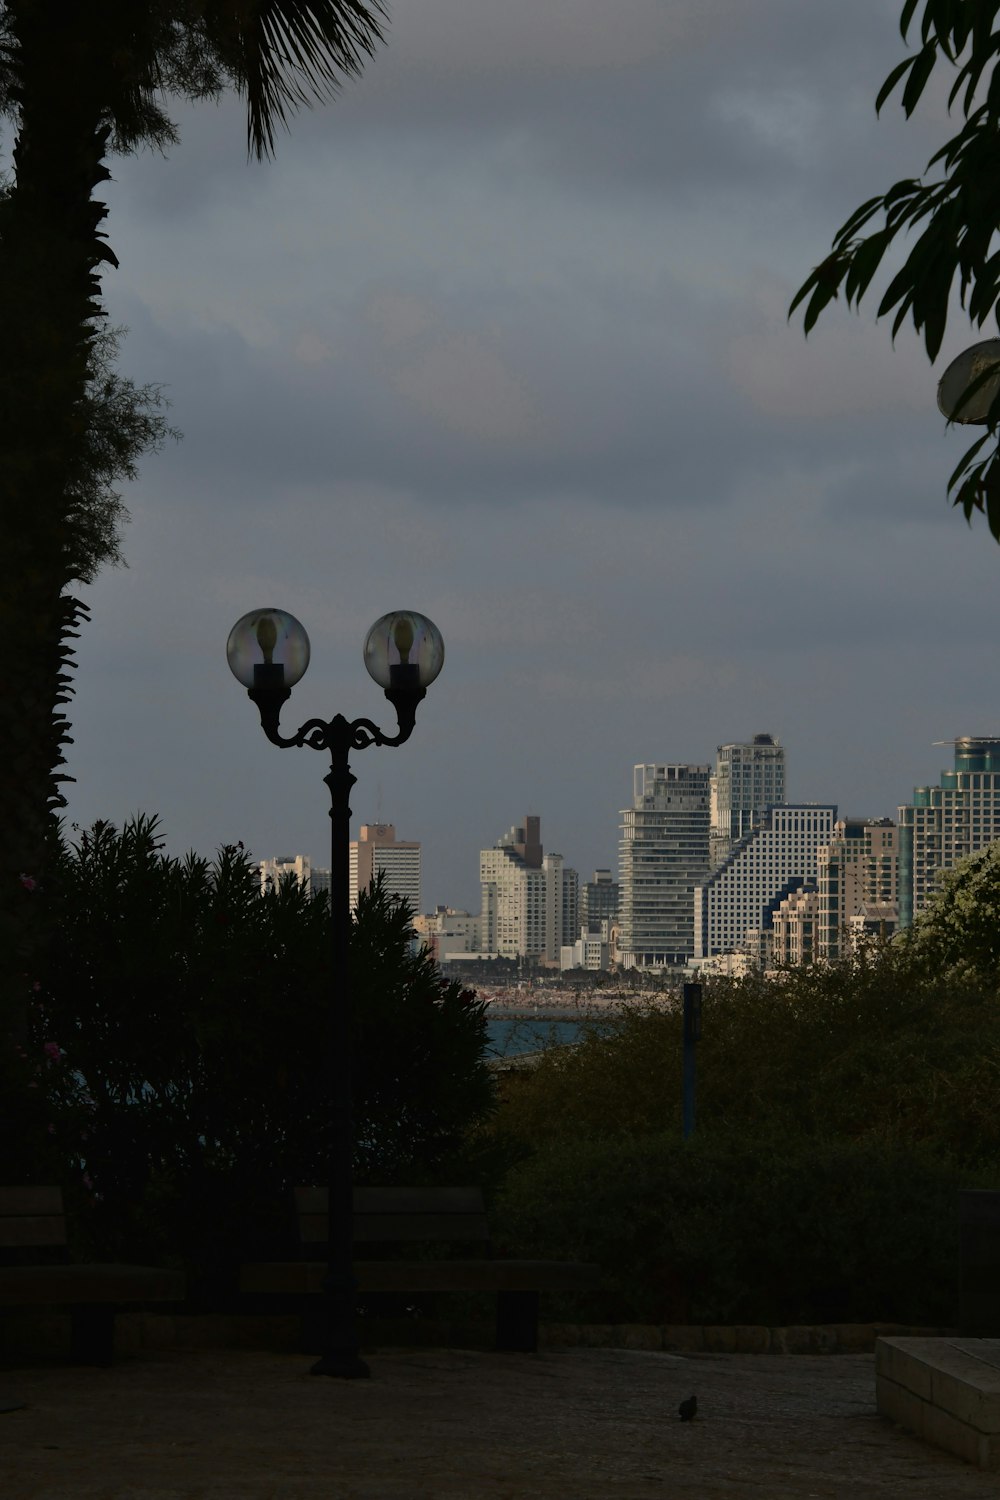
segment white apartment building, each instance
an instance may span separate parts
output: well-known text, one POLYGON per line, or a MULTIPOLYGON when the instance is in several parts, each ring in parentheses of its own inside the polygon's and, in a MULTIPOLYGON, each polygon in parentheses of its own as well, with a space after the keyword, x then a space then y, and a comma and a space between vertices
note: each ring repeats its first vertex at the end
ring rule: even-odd
POLYGON ((260 877, 262 890, 278 886, 283 879, 292 878, 301 886, 308 890, 312 889, 312 868, 309 856, 299 854, 280 856, 260 861, 260 877))
POLYGON ((696 886, 694 893, 694 955, 697 960, 737 950, 749 929, 769 929, 773 912, 783 899, 804 884, 816 880, 820 849, 832 839, 837 810, 834 805, 804 804, 772 807, 764 816, 763 825, 739 838, 722 865, 696 886))
POLYGON ((379 823, 361 826, 358 840, 351 842, 349 848, 349 900, 351 911, 355 909, 359 893, 369 888, 378 874, 384 874, 387 893, 405 900, 412 914, 419 913, 421 905, 421 847, 419 842, 397 840, 395 825, 379 823))
POLYGON ((523 958, 557 966, 562 945, 576 934, 578 918, 578 872, 566 866, 561 854, 545 854, 541 842, 539 817, 531 815, 500 838, 494 847, 480 851, 480 877, 482 904, 479 925, 479 951, 509 958, 523 958))
POLYGON ((769 733, 759 733, 750 742, 735 742, 718 746, 716 765, 710 784, 710 859, 712 868, 718 867, 730 852, 735 842, 761 825, 769 807, 785 803, 785 751, 776 738, 769 733))
POLYGON ((617 945, 617 954, 625 967, 670 967, 686 965, 694 951, 694 887, 704 879, 709 866, 710 770, 709 765, 670 764, 646 764, 633 767, 633 806, 622 810, 619 855, 620 906, 617 945))
POLYGON ((413 919, 413 927, 419 943, 430 949, 435 962, 443 963, 455 956, 477 953, 479 946, 479 917, 464 911, 438 905, 433 913, 420 914, 413 919))
POLYGON ((559 966, 561 970, 582 969, 592 971, 608 970, 610 963, 611 933, 612 923, 606 919, 596 926, 581 926, 580 935, 574 944, 561 946, 559 966))
POLYGON ((941 772, 939 786, 915 787, 911 804, 899 806, 899 927, 909 927, 935 889, 940 871, 951 867, 967 855, 1000 838, 1000 737, 964 737, 954 740, 954 770, 941 772))

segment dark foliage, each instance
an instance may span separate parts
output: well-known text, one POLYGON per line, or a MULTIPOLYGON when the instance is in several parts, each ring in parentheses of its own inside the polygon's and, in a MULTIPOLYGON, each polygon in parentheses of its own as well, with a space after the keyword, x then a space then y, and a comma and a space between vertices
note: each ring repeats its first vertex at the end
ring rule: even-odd
POLYGON ((690 1142, 681 1141, 682 1021, 678 1005, 630 1002, 591 1030, 579 1047, 551 1050, 534 1069, 506 1077, 503 1105, 490 1129, 518 1160, 509 1170, 497 1222, 515 1250, 595 1259, 608 1273, 604 1300, 586 1310, 592 1319, 770 1322, 886 1319, 948 1325, 956 1318, 957 1188, 998 1186, 1000 1122, 996 1107, 1000 1057, 1000 1016, 991 893, 996 861, 983 855, 957 872, 907 943, 876 948, 855 963, 795 969, 777 980, 715 981, 706 987, 698 1062, 697 1128, 690 1142))
MULTIPOLYGON (((65 1174, 93 1241, 102 1253, 131 1257, 173 1257, 201 1270, 229 1262, 283 1230, 290 1186, 326 1178, 323 1023, 332 994, 326 897, 310 897, 291 881, 262 893, 257 869, 240 847, 222 848, 215 860, 169 858, 159 846, 155 820, 139 817, 120 831, 103 822, 54 851, 46 900, 53 941, 37 999, 34 1048, 59 1049, 61 1064, 52 1102, 65 1174)), ((492 1106, 483 1007, 472 994, 442 979, 429 957, 411 952, 409 913, 380 887, 360 902, 351 935, 355 1017, 357 1165, 362 1180, 417 1180, 448 1172, 467 1128, 492 1106)))
MULTIPOLYGON (((995 988, 975 972, 941 974, 919 951, 894 945, 875 951, 854 965, 804 967, 775 980, 714 981, 706 985, 698 1057, 698 1128, 756 1135, 761 1132, 877 1140, 941 1151, 973 1167, 1000 1161, 1000 1120, 995 1105, 1000 1059, 1000 1007, 995 988)), ((511 1097, 496 1126, 528 1145, 560 1134, 640 1135, 681 1128, 681 1018, 679 1006, 630 1003, 595 1027, 581 1046, 547 1053, 539 1067, 511 1080, 511 1097)))
POLYGON ((682 1146, 674 1133, 632 1137, 559 1139, 512 1172, 493 1219, 513 1252, 593 1260, 604 1268, 604 1288, 583 1314, 592 1321, 792 1324, 890 1320, 931 1326, 952 1324, 956 1318, 958 1253, 957 1192, 960 1186, 986 1186, 983 1176, 936 1156, 870 1142, 771 1136, 697 1136, 682 1146))
MULTIPOLYGON (((891 71, 876 100, 877 110, 898 90, 905 115, 911 115, 939 64, 953 72, 948 106, 958 105, 964 120, 963 127, 934 154, 925 171, 939 174, 931 180, 905 179, 860 206, 836 233, 831 253, 814 269, 793 300, 791 312, 805 302, 804 324, 807 334, 829 303, 842 293, 849 307, 861 304, 887 253, 913 233, 906 257, 881 297, 877 315, 894 313, 893 334, 909 319, 924 341, 930 360, 936 358, 943 341, 954 291, 972 323, 979 329, 996 319, 1000 290, 1000 258, 995 243, 1000 224, 1000 75, 996 66, 1000 51, 1000 0, 904 0, 900 26, 905 40, 920 10, 919 47, 891 71)), ((1000 540, 1000 397, 991 408, 989 430, 967 451, 947 486, 969 520, 974 510, 984 511, 993 535, 1000 540), (985 459, 978 456, 988 442, 992 444, 985 459)))

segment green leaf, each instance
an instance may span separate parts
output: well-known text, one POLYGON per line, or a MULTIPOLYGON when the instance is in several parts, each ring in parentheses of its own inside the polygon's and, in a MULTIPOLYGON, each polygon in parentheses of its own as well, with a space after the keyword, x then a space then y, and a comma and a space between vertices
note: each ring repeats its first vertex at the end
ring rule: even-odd
POLYGON ((905 42, 909 27, 912 21, 913 15, 917 7, 918 0, 905 0, 900 17, 900 32, 905 42))
POLYGON ((982 506, 977 480, 970 479, 958 490, 952 502, 954 507, 961 506, 967 521, 971 526, 972 514, 973 510, 981 510, 982 506))
POLYGON ((837 255, 831 255, 814 270, 796 294, 789 308, 789 318, 804 299, 811 294, 811 299, 804 320, 804 330, 807 335, 822 309, 837 296, 840 284, 847 269, 848 262, 837 255))
POLYGON ((947 292, 943 296, 936 300, 927 311, 924 318, 924 338, 928 356, 932 363, 937 357, 946 331, 947 321, 947 292))
POLYGON ((933 190, 929 187, 922 187, 918 179, 903 179, 894 184, 886 193, 882 201, 887 211, 891 209, 895 210, 895 218, 901 214, 905 215, 909 211, 905 205, 908 200, 918 201, 933 190))
POLYGON ((880 196, 869 200, 860 206, 850 218, 838 231, 834 241, 835 246, 845 246, 870 219, 888 200, 880 196))
POLYGON ((949 494, 963 474, 967 471, 976 455, 992 435, 988 430, 971 445, 965 453, 949 479, 947 485, 947 491, 949 494))
POLYGON ((875 106, 877 115, 881 112, 881 108, 898 83, 915 64, 919 53, 905 59, 892 70, 884 82, 877 96, 875 106))
POLYGON ((891 231, 884 229, 862 241, 853 255, 845 284, 845 296, 849 305, 856 305, 864 295, 893 237, 891 231))
POLYGON ((912 292, 907 294, 900 306, 893 323, 892 332, 893 341, 902 325, 913 302, 913 297, 912 292))
POLYGON ((912 300, 913 277, 909 260, 893 278, 883 296, 877 310, 876 316, 880 318, 888 312, 905 293, 910 292, 909 300, 912 300))
POLYGON ((914 60, 912 69, 903 93, 902 102, 906 117, 910 117, 922 93, 937 60, 937 50, 932 44, 924 47, 914 60))
POLYGON ((829 303, 837 297, 836 287, 817 286, 807 308, 803 322, 803 331, 807 337, 817 321, 820 314, 829 303))

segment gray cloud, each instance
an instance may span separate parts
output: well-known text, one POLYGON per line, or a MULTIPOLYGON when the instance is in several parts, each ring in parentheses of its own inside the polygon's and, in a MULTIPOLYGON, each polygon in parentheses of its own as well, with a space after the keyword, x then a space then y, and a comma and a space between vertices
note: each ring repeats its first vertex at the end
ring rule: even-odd
POLYGON ((446 633, 447 662, 406 748, 359 756, 356 819, 384 817, 426 845, 425 901, 476 902, 476 852, 528 810, 542 814, 545 842, 584 870, 616 861, 617 824, 634 760, 711 760, 717 743, 768 728, 788 745, 792 796, 835 801, 852 814, 886 814, 948 757, 932 740, 993 729, 987 658, 997 552, 982 526, 969 533, 943 499, 962 438, 944 431, 934 404, 935 376, 915 341, 835 309, 806 343, 787 303, 843 218, 865 196, 922 167, 944 125, 939 101, 908 125, 892 109, 876 124, 873 94, 901 52, 894 0, 803 6, 800 0, 636 0, 613 7, 580 0, 471 8, 457 0, 413 0, 395 16, 387 48, 333 106, 300 115, 270 165, 247 164, 240 104, 177 109, 183 143, 164 161, 149 156, 115 164, 110 232, 122 269, 106 279, 112 317, 130 325, 124 360, 134 378, 166 383, 184 443, 147 462, 132 495, 127 570, 105 575, 90 592, 95 618, 82 640, 71 815, 81 820, 159 809, 173 848, 240 838, 261 855, 297 849, 323 859, 325 808, 319 760, 268 746, 221 656, 228 626, 249 607, 275 602, 300 615, 313 637, 313 664, 287 713, 379 713, 384 704, 360 667, 360 641, 374 617, 397 604, 426 609, 446 633))

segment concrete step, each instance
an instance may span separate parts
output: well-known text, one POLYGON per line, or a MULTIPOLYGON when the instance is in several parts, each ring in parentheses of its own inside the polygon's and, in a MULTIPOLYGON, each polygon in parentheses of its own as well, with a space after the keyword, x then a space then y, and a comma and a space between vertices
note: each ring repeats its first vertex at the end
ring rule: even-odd
POLYGON ((876 1397, 879 1412, 926 1442, 953 1453, 985 1470, 1000 1470, 1000 1338, 943 1337, 884 1337, 876 1341, 876 1397))

